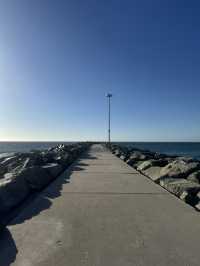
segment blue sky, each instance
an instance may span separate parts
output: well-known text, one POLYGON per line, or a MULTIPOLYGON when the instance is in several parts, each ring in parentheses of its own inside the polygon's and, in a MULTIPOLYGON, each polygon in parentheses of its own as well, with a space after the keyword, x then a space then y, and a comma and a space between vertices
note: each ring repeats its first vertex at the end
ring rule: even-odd
POLYGON ((112 106, 112 139, 118 141, 200 141, 200 34, 200 1, 172 0, 165 1, 151 0, 110 1, 80 0, 47 1, 35 0, 0 0, 0 140, 105 140, 107 136, 107 105, 105 93, 109 91, 113 93, 112 106))

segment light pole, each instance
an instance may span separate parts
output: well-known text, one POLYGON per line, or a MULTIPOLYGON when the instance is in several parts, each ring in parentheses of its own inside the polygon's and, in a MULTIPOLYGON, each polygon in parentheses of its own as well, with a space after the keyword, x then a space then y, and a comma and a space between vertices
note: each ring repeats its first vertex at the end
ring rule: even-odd
POLYGON ((108 99, 108 143, 110 144, 111 139, 110 136, 110 107, 112 94, 111 93, 107 93, 106 96, 108 99))

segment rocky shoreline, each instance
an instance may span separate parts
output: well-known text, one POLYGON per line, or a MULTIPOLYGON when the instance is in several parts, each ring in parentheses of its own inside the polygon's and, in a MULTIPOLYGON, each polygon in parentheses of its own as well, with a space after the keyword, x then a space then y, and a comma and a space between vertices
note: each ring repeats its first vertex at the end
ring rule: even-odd
POLYGON ((68 145, 60 144, 54 147, 47 150, 39 150, 26 153, 13 153, 12 156, 4 157, 0 157, 0 228, 3 228, 5 225, 5 216, 9 216, 10 211, 11 212, 20 204, 32 194, 43 189, 51 182, 57 177, 71 164, 78 158, 81 153, 90 147, 90 143, 83 142, 85 143, 79 143, 68 145))
POLYGON ((111 151, 111 152, 131 166, 141 173, 149 178, 156 183, 160 185, 167 190, 179 198, 192 206, 197 210, 200 211, 200 161, 194 159, 189 157, 171 156, 167 155, 140 149, 123 147, 115 144, 106 145, 111 151))

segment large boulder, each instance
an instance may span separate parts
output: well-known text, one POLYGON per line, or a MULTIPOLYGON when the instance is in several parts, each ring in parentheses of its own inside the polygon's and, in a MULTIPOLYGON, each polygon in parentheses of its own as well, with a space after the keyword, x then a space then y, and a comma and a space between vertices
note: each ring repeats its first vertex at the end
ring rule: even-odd
POLYGON ((116 149, 115 151, 114 149, 114 153, 117 157, 121 157, 120 156, 122 153, 121 149, 116 149))
POLYGON ((6 212, 8 211, 17 205, 29 195, 30 189, 22 173, 24 171, 20 171, 18 172, 5 174, 5 178, 0 181, 0 212, 6 212))
POLYGON ((145 161, 134 161, 131 165, 133 168, 137 170, 137 168, 145 161))
POLYGON ((147 156, 142 153, 138 151, 134 151, 136 152, 131 153, 127 160, 126 159, 127 164, 131 165, 132 166, 138 161, 144 161, 148 159, 148 156, 147 156))
POLYGON ((28 154, 28 160, 26 166, 27 167, 28 167, 37 166, 35 165, 39 166, 43 165, 45 163, 44 160, 42 152, 36 151, 38 152, 32 152, 28 154))
POLYGON ((187 175, 187 180, 191 181, 192 182, 198 183, 199 185, 200 181, 200 170, 197 171, 192 173, 188 176, 187 175))
POLYGON ((140 166, 137 166, 137 170, 139 171, 143 171, 149 168, 153 165, 153 161, 151 160, 147 160, 149 161, 145 161, 138 165, 140 166))
POLYGON ((160 173, 160 177, 161 179, 166 177, 179 178, 184 178, 186 177, 193 172, 199 169, 200 167, 200 163, 195 161, 189 162, 187 162, 183 160, 174 160, 174 161, 170 163, 161 169, 160 173))
POLYGON ((17 157, 18 156, 11 156, 13 157, 8 157, 3 159, 0 164, 2 166, 0 167, 5 166, 6 166, 11 163, 15 161, 16 161, 17 157))
POLYGON ((49 184, 53 179, 54 181, 55 176, 51 175, 44 167, 38 166, 33 166, 35 167, 30 167, 23 170, 21 174, 22 177, 23 175, 24 181, 25 179, 30 189, 39 191, 49 184))
POLYGON ((116 145, 111 144, 108 148, 110 149, 113 154, 114 154, 115 150, 119 147, 116 145))
POLYGON ((11 165, 16 165, 17 161, 18 161, 18 157, 16 156, 11 156, 13 157, 8 157, 3 159, 0 164, 0 176, 3 177, 3 176, 7 171, 8 173, 10 169, 11 171, 12 166, 11 168, 11 165))
POLYGON ((12 157, 16 155, 16 153, 12 152, 9 152, 5 153, 0 153, 0 163, 7 158, 12 157))
POLYGON ((163 167, 167 165, 168 164, 168 160, 163 158, 162 158, 155 160, 156 159, 152 159, 145 161, 137 167, 137 170, 142 171, 143 171, 153 166, 163 167))
POLYGON ((50 150, 52 153, 52 151, 56 153, 57 155, 61 155, 62 153, 62 155, 66 153, 69 153, 74 159, 77 158, 78 155, 87 147, 88 147, 88 144, 78 143, 69 145, 60 144, 55 147, 55 148, 50 150))
POLYGON ((73 156, 69 153, 64 153, 66 154, 61 154, 56 157, 55 158, 55 162, 61 165, 62 165, 63 168, 65 168, 73 162, 74 160, 73 156))
POLYGON ((82 150, 80 146, 75 147, 77 146, 73 147, 69 150, 70 155, 74 158, 74 159, 78 157, 81 151, 82 150))
POLYGON ((158 160, 156 159, 162 159, 167 158, 167 155, 165 154, 163 154, 156 152, 153 154, 154 159, 158 160))
POLYGON ((197 201, 195 205, 196 210, 200 211, 200 192, 198 192, 196 196, 197 197, 197 201))
POLYGON ((157 166, 153 166, 145 170, 143 170, 143 173, 155 182, 157 183, 160 178, 160 172, 162 168, 162 167, 157 166))
POLYGON ((129 159, 136 160, 134 161, 139 161, 140 159, 140 161, 148 159, 148 155, 146 155, 139 151, 136 151, 130 155, 129 159))
POLYGON ((51 151, 47 151, 43 153, 43 159, 45 163, 54 163, 55 162, 55 158, 57 154, 55 152, 51 151))
POLYGON ((36 159, 36 155, 32 153, 17 153, 19 154, 15 154, 15 156, 7 158, 0 163, 0 174, 1 176, 7 173, 13 172, 17 172, 21 169, 35 165, 42 165, 42 161, 41 163, 37 163, 36 159))
POLYGON ((160 158, 152 160, 152 165, 155 166, 164 167, 168 164, 170 163, 168 162, 171 162, 170 158, 160 158))
POLYGON ((120 155, 121 156, 119 156, 121 160, 125 161, 129 158, 129 154, 128 150, 123 150, 120 155))
POLYGON ((70 164, 79 156, 81 152, 83 152, 88 145, 86 144, 82 144, 64 145, 60 144, 55 147, 50 149, 43 154, 43 159, 45 162, 46 163, 56 163, 60 164, 64 167, 66 167, 70 164))
POLYGON ((196 197, 198 192, 200 191, 200 185, 193 182, 189 182, 188 180, 181 178, 166 178, 160 181, 160 185, 165 188, 169 191, 174 194, 181 199, 193 205, 196 201, 197 199, 196 197))
POLYGON ((50 175, 53 177, 58 177, 56 176, 60 175, 63 170, 63 168, 60 164, 54 163, 51 163, 47 164, 41 167, 46 170, 49 174, 50 175))
POLYGON ((176 157, 176 160, 183 161, 187 163, 196 162, 197 162, 199 161, 191 157, 179 156, 181 157, 176 157))

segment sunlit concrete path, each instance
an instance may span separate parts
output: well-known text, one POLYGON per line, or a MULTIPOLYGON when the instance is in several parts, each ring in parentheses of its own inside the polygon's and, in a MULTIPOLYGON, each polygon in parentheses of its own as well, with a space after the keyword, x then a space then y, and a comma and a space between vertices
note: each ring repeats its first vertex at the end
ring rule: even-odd
POLYGON ((16 265, 21 266, 131 266, 164 266, 175 265, 187 266, 200 265, 200 254, 199 250, 200 238, 200 215, 191 207, 182 202, 147 178, 143 176, 114 156, 101 145, 93 145, 88 153, 84 154, 76 163, 30 203, 26 207, 18 217, 14 219, 4 232, 0 236, 0 266, 16 265))

